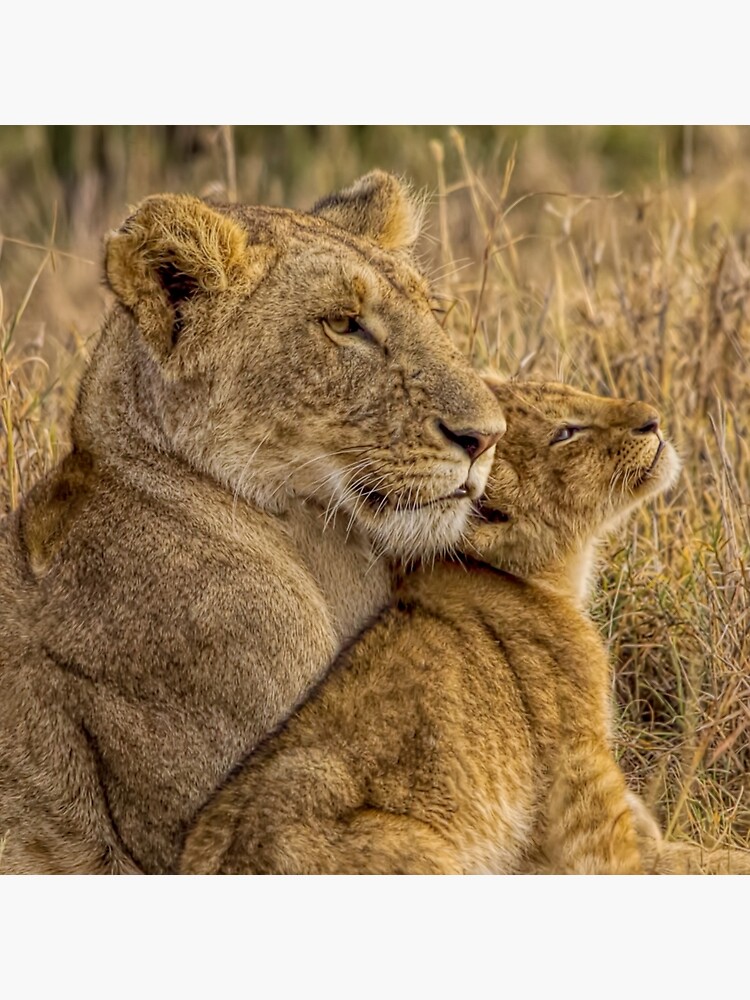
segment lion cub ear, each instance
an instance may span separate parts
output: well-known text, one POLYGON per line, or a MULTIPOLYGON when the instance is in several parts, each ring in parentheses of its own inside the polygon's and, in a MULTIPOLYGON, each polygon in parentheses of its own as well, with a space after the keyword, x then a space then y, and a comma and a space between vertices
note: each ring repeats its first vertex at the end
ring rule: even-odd
POLYGON ((380 170, 373 170, 356 181, 349 187, 328 196, 317 203, 312 210, 312 214, 322 217, 358 237, 369 238, 383 248, 389 250, 411 249, 419 236, 424 213, 424 204, 412 196, 410 190, 395 176, 380 170))
POLYGON ((142 202, 120 228, 109 235, 105 243, 105 274, 109 285, 120 301, 134 313, 144 336, 161 359, 166 358, 176 342, 180 326, 179 310, 182 303, 200 292, 213 293, 225 291, 234 286, 245 286, 249 292, 262 274, 267 256, 261 247, 249 247, 245 230, 229 217, 193 196, 165 194, 150 197, 142 202))

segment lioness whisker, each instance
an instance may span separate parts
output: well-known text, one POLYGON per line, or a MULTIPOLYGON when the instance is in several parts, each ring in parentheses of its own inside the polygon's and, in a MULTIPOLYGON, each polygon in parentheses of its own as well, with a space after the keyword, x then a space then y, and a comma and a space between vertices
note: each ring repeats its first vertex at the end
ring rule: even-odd
POLYGON ((231 511, 231 520, 232 530, 236 530, 236 510, 239 492, 244 492, 245 481, 249 470, 255 457, 263 446, 271 436, 271 431, 268 431, 261 439, 249 457, 238 479, 233 492, 233 499, 231 511))
POLYGON ((368 450, 368 446, 363 445, 361 446, 352 446, 334 451, 324 452, 316 455, 299 465, 294 467, 291 472, 287 475, 271 493, 269 498, 274 498, 277 494, 289 480, 303 469, 318 461, 321 462, 344 454, 364 452, 368 450))

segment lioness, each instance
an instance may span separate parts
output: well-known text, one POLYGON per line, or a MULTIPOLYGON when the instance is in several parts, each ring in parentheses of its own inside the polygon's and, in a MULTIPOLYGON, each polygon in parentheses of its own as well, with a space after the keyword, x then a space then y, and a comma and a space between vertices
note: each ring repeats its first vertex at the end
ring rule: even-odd
POLYGON ((418 206, 395 177, 375 171, 305 213, 265 207, 213 207, 183 194, 146 199, 106 242, 105 273, 116 300, 81 386, 73 419, 71 452, 0 527, 0 836, 7 834, 1 866, 9 872, 167 872, 173 870, 191 817, 235 763, 290 712, 347 639, 389 600, 391 581, 386 556, 414 557, 439 552, 456 540, 487 480, 493 446, 505 425, 493 395, 452 346, 431 312, 427 285, 410 254, 420 224, 418 206))
POLYGON ((630 511, 674 482, 679 460, 660 432, 658 412, 644 403, 599 398, 558 384, 496 384, 508 427, 498 446, 486 494, 462 545, 466 559, 412 572, 405 580, 394 603, 338 662, 312 697, 254 754, 205 809, 187 839, 180 869, 187 873, 510 873, 524 871, 571 873, 637 873, 643 870, 625 781, 610 747, 610 670, 602 640, 585 611, 597 541, 630 511))

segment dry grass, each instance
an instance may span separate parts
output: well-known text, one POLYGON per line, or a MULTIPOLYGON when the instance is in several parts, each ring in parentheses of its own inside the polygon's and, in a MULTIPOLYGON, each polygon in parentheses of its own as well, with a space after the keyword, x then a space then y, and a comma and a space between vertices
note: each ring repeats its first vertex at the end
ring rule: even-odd
MULTIPOLYGON (((152 162, 141 135, 137 175, 123 175, 131 200, 156 189, 237 189, 240 199, 304 204, 375 163, 409 173, 435 190, 424 259, 446 304, 446 327, 478 366, 563 379, 590 391, 640 397, 657 404, 685 465, 677 489, 641 515, 610 548, 594 613, 611 645, 619 718, 616 745, 631 782, 655 805, 672 834, 709 844, 750 841, 750 426, 750 225, 748 129, 685 132, 675 153, 673 133, 665 133, 648 186, 619 160, 625 193, 617 195, 591 131, 579 130, 580 162, 565 152, 576 137, 532 130, 509 142, 467 149, 463 135, 444 131, 436 138, 383 134, 383 156, 378 158, 377 134, 365 151, 341 130, 325 133, 322 152, 305 163, 293 182, 259 165, 257 148, 243 154, 226 131, 214 132, 208 155, 183 167, 152 162)), ((66 416, 104 304, 97 261, 100 235, 124 213, 126 205, 106 191, 86 156, 77 185, 62 189, 58 178, 38 165, 36 197, 24 188, 14 211, 0 218, 0 232, 43 249, 5 241, 0 262, 0 291, 5 288, 0 346, 0 511, 15 507, 24 491, 58 459, 66 444, 66 416), (65 217, 55 226, 55 202, 65 217)), ((9 175, 0 168, 0 192, 8 193, 9 175)))

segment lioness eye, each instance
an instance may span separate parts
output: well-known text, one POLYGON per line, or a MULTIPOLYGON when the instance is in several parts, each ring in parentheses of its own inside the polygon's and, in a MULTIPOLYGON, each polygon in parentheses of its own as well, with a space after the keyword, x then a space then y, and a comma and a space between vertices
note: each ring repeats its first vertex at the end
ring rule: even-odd
POLYGON ((369 330, 361 324, 357 318, 353 316, 334 316, 322 319, 321 323, 327 331, 337 337, 340 336, 344 337, 351 336, 377 345, 377 340, 369 330))
POLYGON ((357 334, 362 334, 364 330, 355 317, 349 316, 341 317, 327 317, 324 321, 333 332, 338 335, 357 334))
POLYGON ((576 426, 565 426, 558 429, 554 435, 550 443, 553 444, 565 441, 570 439, 582 429, 576 426))

